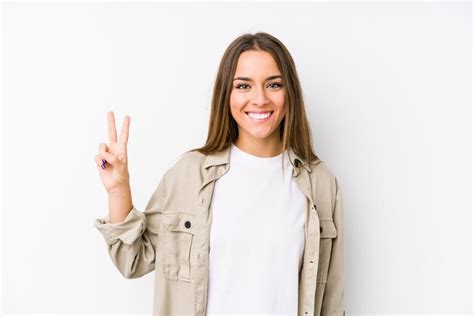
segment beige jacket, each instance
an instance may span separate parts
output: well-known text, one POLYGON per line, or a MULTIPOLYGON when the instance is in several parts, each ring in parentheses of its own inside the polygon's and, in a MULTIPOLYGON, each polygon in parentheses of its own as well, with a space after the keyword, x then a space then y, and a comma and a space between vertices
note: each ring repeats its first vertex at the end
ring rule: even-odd
MULTIPOLYGON (((109 217, 95 219, 94 225, 102 234, 106 242, 108 253, 114 264, 123 276, 128 279, 137 278, 155 270, 153 315, 167 316, 174 315, 206 315, 208 280, 210 229, 213 215, 209 212, 215 181, 225 174, 229 168, 229 159, 230 147, 216 155, 204 155, 198 152, 186 152, 166 171, 148 202, 143 212, 137 210, 134 206, 123 222, 112 224, 108 222, 109 217)), ((344 241, 343 218, 340 187, 338 181, 323 161, 319 160, 309 165, 289 148, 288 154, 293 167, 293 175, 298 186, 307 198, 307 204, 305 224, 305 245, 303 262, 299 277, 299 316, 345 316, 344 293, 345 274, 344 269, 344 241)))

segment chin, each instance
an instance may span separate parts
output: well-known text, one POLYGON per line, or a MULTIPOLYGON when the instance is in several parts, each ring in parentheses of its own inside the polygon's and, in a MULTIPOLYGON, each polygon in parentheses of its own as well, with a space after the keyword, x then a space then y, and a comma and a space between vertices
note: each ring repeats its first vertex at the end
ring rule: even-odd
POLYGON ((249 136, 255 139, 262 140, 270 138, 270 135, 271 137, 272 133, 248 133, 249 136))

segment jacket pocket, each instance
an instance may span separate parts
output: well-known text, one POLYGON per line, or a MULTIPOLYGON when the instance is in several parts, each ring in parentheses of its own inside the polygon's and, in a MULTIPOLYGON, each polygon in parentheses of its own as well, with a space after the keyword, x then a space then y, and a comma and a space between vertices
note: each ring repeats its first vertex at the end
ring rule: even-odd
POLYGON ((317 282, 325 283, 327 279, 328 270, 330 262, 332 246, 333 239, 337 237, 337 230, 332 218, 326 219, 320 219, 320 241, 319 258, 318 271, 317 282))
POLYGON ((165 225, 164 234, 164 245, 163 268, 164 275, 171 280, 180 280, 190 282, 192 273, 191 268, 191 254, 195 231, 194 214, 179 212, 168 213, 164 212, 163 215, 163 224, 165 225))

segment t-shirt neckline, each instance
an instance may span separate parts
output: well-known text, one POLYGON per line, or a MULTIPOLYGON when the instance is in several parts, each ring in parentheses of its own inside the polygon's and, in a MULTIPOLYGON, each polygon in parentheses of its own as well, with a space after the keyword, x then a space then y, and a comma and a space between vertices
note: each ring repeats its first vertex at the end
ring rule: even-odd
POLYGON ((244 151, 238 147, 232 142, 231 154, 231 158, 233 162, 242 162, 250 164, 254 166, 265 167, 280 166, 282 157, 286 152, 285 151, 275 156, 269 157, 261 157, 253 155, 244 151))

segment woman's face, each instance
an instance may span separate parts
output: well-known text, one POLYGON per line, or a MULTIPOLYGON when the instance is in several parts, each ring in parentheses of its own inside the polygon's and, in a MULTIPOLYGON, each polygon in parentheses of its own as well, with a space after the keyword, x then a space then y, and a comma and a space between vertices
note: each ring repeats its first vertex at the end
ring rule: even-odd
POLYGON ((232 91, 230 97, 230 107, 231 113, 238 125, 240 142, 256 142, 268 141, 280 144, 279 126, 285 114, 285 88, 283 85, 281 74, 276 63, 270 53, 263 51, 255 51, 252 50, 241 53, 238 60, 236 72, 234 77, 232 91))

